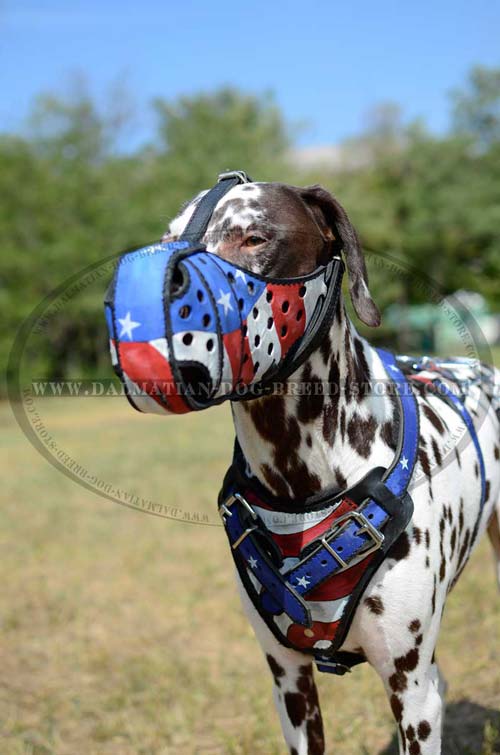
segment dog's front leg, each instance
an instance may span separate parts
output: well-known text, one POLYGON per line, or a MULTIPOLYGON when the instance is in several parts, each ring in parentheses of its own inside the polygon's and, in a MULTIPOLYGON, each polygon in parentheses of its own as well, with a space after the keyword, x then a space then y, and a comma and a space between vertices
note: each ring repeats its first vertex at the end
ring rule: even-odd
POLYGON ((280 644, 257 613, 238 576, 238 584, 244 609, 251 623, 265 655, 274 681, 273 694, 276 708, 279 715, 283 733, 291 755, 323 755, 325 750, 323 726, 317 691, 313 675, 312 664, 309 656, 285 647, 280 644))

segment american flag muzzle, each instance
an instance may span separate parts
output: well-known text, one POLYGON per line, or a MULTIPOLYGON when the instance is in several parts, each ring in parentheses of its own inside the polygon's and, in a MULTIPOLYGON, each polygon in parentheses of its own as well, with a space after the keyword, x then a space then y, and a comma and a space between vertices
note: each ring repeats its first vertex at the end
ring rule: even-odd
POLYGON ((203 245, 190 245, 187 240, 152 245, 121 255, 105 300, 105 309, 113 367, 123 382, 132 405, 142 412, 177 414, 204 408, 227 399, 251 398, 259 395, 258 388, 273 380, 280 380, 295 367, 294 356, 305 352, 304 348, 332 316, 342 276, 343 264, 340 258, 302 278, 278 279, 265 278, 238 267, 207 251, 203 245))

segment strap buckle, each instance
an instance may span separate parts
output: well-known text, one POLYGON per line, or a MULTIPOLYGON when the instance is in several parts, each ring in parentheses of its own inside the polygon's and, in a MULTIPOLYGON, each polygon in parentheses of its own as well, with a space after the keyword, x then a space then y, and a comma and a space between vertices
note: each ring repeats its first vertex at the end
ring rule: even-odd
MULTIPOLYGON (((224 525, 226 525, 226 516, 232 517, 233 513, 230 509, 234 504, 239 504, 243 506, 245 510, 249 513, 253 521, 256 522, 258 517, 255 511, 245 498, 240 493, 233 493, 218 507, 218 511, 224 525)), ((257 524, 255 523, 246 529, 231 546, 233 550, 237 549, 250 533, 257 529, 257 524)))
POLYGON ((233 171, 226 171, 219 174, 217 182, 220 183, 221 181, 236 178, 238 179, 240 183, 251 183, 252 179, 243 171, 239 170, 233 171))
POLYGON ((321 545, 328 551, 341 567, 340 571, 346 570, 362 560, 368 555, 380 549, 384 541, 384 535, 378 531, 364 515, 360 510, 349 512, 340 517, 335 521, 333 529, 322 537, 320 540, 321 545), (329 542, 347 527, 350 521, 354 521, 360 525, 355 535, 366 534, 368 535, 372 543, 369 547, 364 549, 347 563, 331 546, 329 542))

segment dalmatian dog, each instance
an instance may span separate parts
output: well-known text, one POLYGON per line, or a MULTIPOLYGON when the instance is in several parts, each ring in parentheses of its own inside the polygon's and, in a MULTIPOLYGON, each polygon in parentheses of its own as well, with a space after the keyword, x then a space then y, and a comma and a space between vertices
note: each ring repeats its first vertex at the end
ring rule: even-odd
MULTIPOLYGON (((400 753, 436 755, 440 752, 445 683, 436 663, 435 648, 446 599, 486 528, 493 546, 500 585, 500 414, 498 403, 499 374, 483 366, 478 380, 464 400, 476 427, 486 469, 485 504, 480 510, 481 484, 477 453, 472 442, 458 443, 464 432, 459 415, 439 397, 423 390, 421 381, 413 381, 420 421, 418 459, 409 489, 414 505, 412 519, 368 584, 341 649, 364 656, 382 679, 398 729, 400 753)), ((273 495, 295 502, 298 511, 302 500, 330 486, 342 491, 357 482, 370 467, 391 465, 397 444, 396 409, 392 399, 361 389, 385 375, 378 352, 358 334, 340 296, 331 330, 292 379, 343 386, 343 390, 327 395, 313 391, 297 396, 292 391, 232 404, 235 431, 249 470, 273 495)), ((328 261, 335 229, 341 234, 353 308, 359 318, 368 326, 377 326, 381 318, 369 292, 366 268, 358 237, 343 208, 331 194, 319 186, 301 188, 275 183, 253 183, 235 186, 218 202, 203 240, 208 250, 233 263, 264 276, 284 277, 303 276, 328 261)), ((319 755, 325 751, 323 725, 310 655, 281 645, 256 611, 238 577, 243 605, 267 660, 274 683, 274 699, 289 752, 293 755, 319 755)), ((176 240, 182 233, 196 205, 196 198, 173 220, 163 240, 176 240)), ((473 373, 472 366, 462 362, 455 367, 467 378, 473 373)))

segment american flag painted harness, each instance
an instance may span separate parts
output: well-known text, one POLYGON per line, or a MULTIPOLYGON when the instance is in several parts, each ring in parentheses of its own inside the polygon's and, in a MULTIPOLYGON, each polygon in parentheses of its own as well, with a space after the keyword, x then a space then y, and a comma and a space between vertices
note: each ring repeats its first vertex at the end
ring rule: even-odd
MULTIPOLYGON (((224 173, 217 184, 200 200, 180 241, 153 245, 122 255, 104 302, 113 364, 125 386, 131 404, 140 411, 170 414, 202 409, 226 400, 245 400, 270 393, 303 364, 330 328, 339 295, 344 266, 338 251, 328 264, 301 278, 268 279, 223 260, 200 243, 217 202, 235 185, 250 180, 244 173, 224 173)), ((299 514, 288 502, 275 499, 254 478, 248 477, 238 445, 219 497, 219 510, 238 572, 256 609, 282 644, 312 654, 319 670, 342 674, 364 659, 361 655, 339 651, 368 582, 412 518, 413 504, 408 489, 416 461, 419 435, 418 410, 414 393, 406 376, 408 362, 382 350, 378 351, 399 409, 399 443, 391 468, 376 467, 354 486, 341 493, 328 490, 301 503, 299 514)), ((461 415, 476 447, 484 490, 484 466, 474 426, 461 400, 442 382, 440 392, 461 415)), ((413 374, 425 369, 424 363, 413 366, 413 374)))

